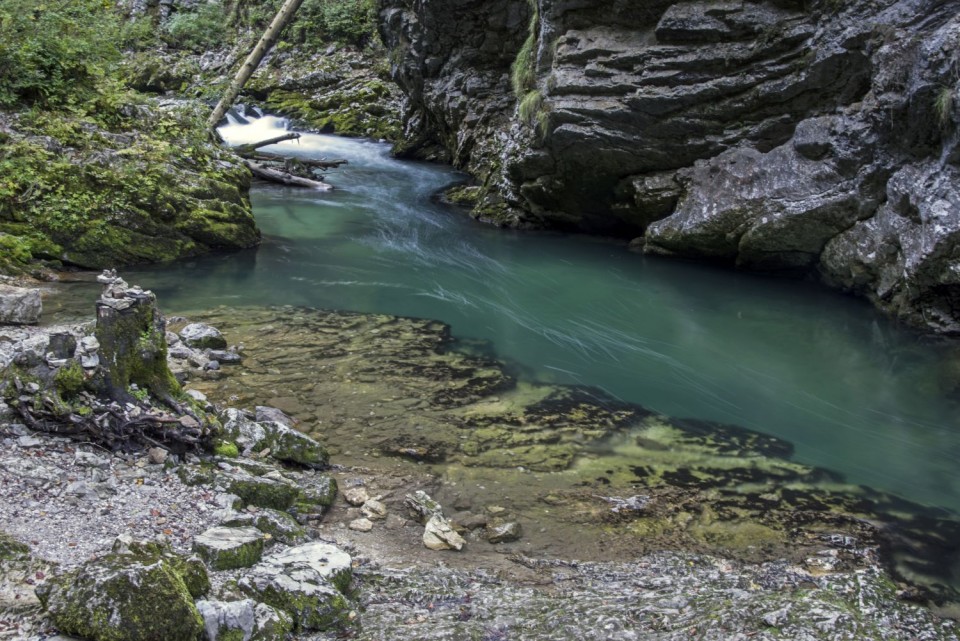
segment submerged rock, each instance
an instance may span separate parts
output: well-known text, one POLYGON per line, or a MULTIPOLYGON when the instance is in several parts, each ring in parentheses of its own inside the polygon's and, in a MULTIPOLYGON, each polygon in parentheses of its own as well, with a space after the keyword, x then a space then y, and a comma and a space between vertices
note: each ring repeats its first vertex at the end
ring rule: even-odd
POLYGON ((228 343, 219 330, 212 326, 200 323, 191 323, 180 330, 179 335, 183 342, 190 347, 198 349, 225 349, 228 343))

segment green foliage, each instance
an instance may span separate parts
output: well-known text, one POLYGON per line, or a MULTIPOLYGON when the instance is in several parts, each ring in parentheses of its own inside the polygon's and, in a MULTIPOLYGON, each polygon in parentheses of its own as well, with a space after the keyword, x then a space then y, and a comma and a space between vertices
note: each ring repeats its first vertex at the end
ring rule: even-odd
POLYGON ((541 136, 545 135, 548 122, 548 118, 542 94, 537 89, 526 93, 519 105, 519 116, 522 121, 531 126, 535 126, 541 136))
MULTIPOLYGON (((296 44, 325 45, 332 41, 363 47, 373 42, 376 36, 376 0, 304 0, 293 21, 284 32, 284 39, 296 44)), ((236 25, 249 27, 259 33, 267 26, 278 10, 282 0, 239 0, 234 14, 236 25)))
POLYGON ((180 12, 174 15, 163 27, 164 33, 163 38, 171 47, 201 52, 223 43, 226 37, 226 20, 223 6, 218 3, 201 3, 196 11, 180 12))
POLYGON ((514 93, 518 99, 522 99, 528 91, 536 87, 536 52, 538 41, 539 13, 535 0, 527 0, 533 12, 528 29, 528 35, 511 67, 511 80, 514 93))
POLYGON ((111 0, 0 0, 0 106, 10 106, 18 103, 52 105, 77 104, 93 94, 99 81, 119 58, 117 45, 119 25, 111 0))
POLYGON ((84 389, 85 379, 84 373, 79 363, 75 360, 71 360, 58 370, 54 378, 54 382, 58 391, 64 399, 71 399, 75 397, 84 389))
POLYGON ((124 51, 144 51, 155 47, 159 42, 158 34, 152 19, 148 17, 139 17, 128 20, 122 23, 120 28, 119 45, 124 51))
POLYGON ((934 102, 934 109, 938 123, 942 129, 947 129, 952 121, 952 114, 954 110, 955 96, 956 89, 951 86, 943 86, 937 93, 934 102))

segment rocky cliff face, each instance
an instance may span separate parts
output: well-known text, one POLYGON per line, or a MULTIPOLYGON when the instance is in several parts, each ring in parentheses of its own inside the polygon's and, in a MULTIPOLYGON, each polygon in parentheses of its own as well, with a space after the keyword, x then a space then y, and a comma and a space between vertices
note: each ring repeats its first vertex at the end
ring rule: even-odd
POLYGON ((747 269, 814 275, 836 287, 868 296, 881 307, 913 323, 960 334, 960 16, 958 0, 651 0, 641 3, 624 0, 381 0, 381 32, 392 51, 393 75, 407 94, 405 153, 447 159, 473 173, 482 185, 474 215, 503 225, 563 228, 630 237, 647 252, 707 259, 747 269))

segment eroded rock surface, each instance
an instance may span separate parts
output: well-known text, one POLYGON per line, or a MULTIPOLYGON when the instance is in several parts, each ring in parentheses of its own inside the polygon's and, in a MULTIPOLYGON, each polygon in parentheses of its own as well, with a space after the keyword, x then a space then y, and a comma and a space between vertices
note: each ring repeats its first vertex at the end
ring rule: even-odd
POLYGON ((501 225, 570 229, 635 238, 648 252, 706 259, 746 269, 816 275, 831 285, 869 297, 879 306, 915 324, 950 333, 960 332, 957 274, 958 164, 960 1, 860 0, 853 2, 770 0, 747 2, 659 0, 642 4, 597 0, 572 3, 561 0, 461 0, 454 11, 443 1, 387 0, 381 13, 381 32, 392 51, 393 75, 407 95, 405 155, 445 158, 473 173, 480 185, 473 192, 459 191, 455 199, 475 203, 474 215, 501 225))

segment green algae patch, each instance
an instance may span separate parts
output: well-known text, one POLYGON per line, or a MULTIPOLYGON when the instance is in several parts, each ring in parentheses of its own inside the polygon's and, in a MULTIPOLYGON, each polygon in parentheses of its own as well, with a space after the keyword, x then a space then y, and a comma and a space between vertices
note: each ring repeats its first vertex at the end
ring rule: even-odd
MULTIPOLYGON (((836 554, 829 566, 838 571, 865 568, 876 562, 877 551, 896 573, 941 594, 950 593, 948 565, 935 561, 954 555, 960 530, 957 519, 877 491, 848 484, 830 472, 793 461, 789 442, 733 425, 663 416, 583 387, 515 381, 482 352, 458 352, 446 326, 435 321, 282 307, 221 311, 192 317, 216 325, 246 346, 244 374, 202 383, 202 391, 215 402, 231 398, 244 405, 270 405, 280 388, 307 432, 324 442, 341 464, 367 467, 373 464, 405 474, 432 473, 441 478, 435 498, 445 506, 463 502, 473 513, 492 503, 505 507, 524 527, 524 544, 568 558, 611 560, 664 550, 695 550, 747 561, 786 559, 812 571, 825 548, 836 554), (292 381, 284 371, 311 372, 292 381)), ((292 505, 297 514, 310 513, 301 496, 292 505)))

